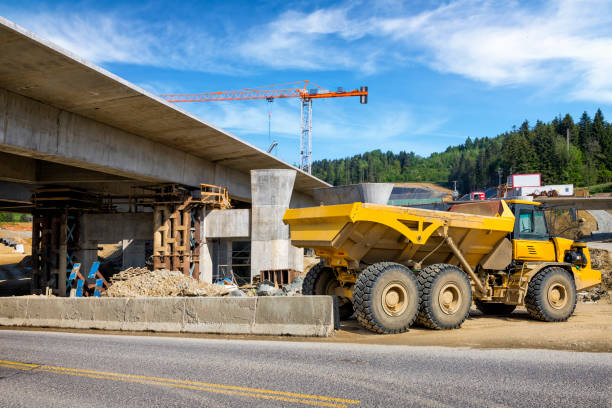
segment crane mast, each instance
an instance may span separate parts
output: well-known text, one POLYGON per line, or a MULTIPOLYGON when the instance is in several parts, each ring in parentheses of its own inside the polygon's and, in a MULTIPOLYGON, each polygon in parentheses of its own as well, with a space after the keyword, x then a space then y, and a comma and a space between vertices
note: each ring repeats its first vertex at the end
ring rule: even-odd
POLYGON ((301 118, 300 141, 300 163, 299 167, 301 170, 311 174, 312 135, 312 99, 308 98, 301 98, 301 118))
POLYGON ((203 93, 159 95, 171 103, 194 102, 240 100, 265 99, 269 102, 278 98, 301 98, 300 147, 300 156, 299 169, 310 174, 312 170, 311 156, 312 152, 312 99, 360 96, 360 104, 367 104, 368 86, 361 86, 359 90, 345 91, 341 88, 336 91, 330 91, 308 81, 299 81, 299 82, 238 90, 203 93), (303 84, 303 87, 287 87, 287 85, 303 84), (309 84, 316 88, 308 89, 309 84))

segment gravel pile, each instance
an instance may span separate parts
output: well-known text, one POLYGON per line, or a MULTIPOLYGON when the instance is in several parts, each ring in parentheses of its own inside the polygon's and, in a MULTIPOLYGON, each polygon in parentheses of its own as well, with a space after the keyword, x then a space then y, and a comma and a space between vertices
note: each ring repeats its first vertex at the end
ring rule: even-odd
POLYGON ((126 280, 145 274, 152 272, 148 269, 143 267, 130 267, 126 269, 119 272, 115 274, 111 277, 111 281, 114 282, 126 280))
POLYGON ((222 286, 196 280, 185 275, 177 271, 161 270, 151 271, 147 270, 145 272, 129 277, 124 280, 115 280, 104 295, 111 297, 163 297, 186 296, 222 296, 228 294, 230 290, 222 286))

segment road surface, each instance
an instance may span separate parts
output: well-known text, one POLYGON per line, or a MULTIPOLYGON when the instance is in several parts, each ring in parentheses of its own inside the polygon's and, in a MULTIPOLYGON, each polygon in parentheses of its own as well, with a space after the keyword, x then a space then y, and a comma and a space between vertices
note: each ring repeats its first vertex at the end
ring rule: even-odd
POLYGON ((296 407, 319 406, 342 407, 464 407, 611 406, 611 390, 612 354, 540 350, 513 350, 391 346, 326 343, 253 341, 80 334, 50 332, 2 330, 0 334, 0 406, 5 407, 163 407, 296 407))

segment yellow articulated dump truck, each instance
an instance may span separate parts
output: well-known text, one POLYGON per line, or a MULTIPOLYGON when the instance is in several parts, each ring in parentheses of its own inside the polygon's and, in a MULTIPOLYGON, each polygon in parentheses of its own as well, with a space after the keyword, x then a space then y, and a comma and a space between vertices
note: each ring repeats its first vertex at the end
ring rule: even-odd
POLYGON ((468 315, 472 300, 484 314, 508 314, 522 304, 534 319, 552 322, 568 320, 575 308, 577 291, 601 283, 601 272, 592 269, 588 249, 585 244, 549 235, 543 208, 538 202, 498 200, 455 204, 447 211, 439 211, 360 203, 325 206, 287 210, 283 219, 290 227, 292 245, 313 249, 323 261, 308 271, 303 284, 303 293, 307 295, 334 295, 338 296, 341 318, 347 318, 354 312, 358 320, 365 328, 378 333, 398 333, 406 331, 414 321, 433 329, 459 328, 468 315))

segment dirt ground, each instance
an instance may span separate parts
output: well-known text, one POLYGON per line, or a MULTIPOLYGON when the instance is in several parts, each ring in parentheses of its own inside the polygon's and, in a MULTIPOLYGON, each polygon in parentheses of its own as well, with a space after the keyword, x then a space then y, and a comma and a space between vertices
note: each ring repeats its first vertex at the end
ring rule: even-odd
POLYGON ((381 336, 362 329, 354 319, 342 323, 342 329, 329 341, 368 344, 463 347, 478 348, 533 348, 598 352, 612 352, 612 305, 600 303, 578 303, 574 314, 567 322, 551 323, 535 321, 530 318, 523 307, 508 316, 484 316, 475 309, 470 312, 470 316, 459 330, 436 331, 414 326, 408 333, 381 336))
POLYGON ((408 332, 395 335, 380 335, 372 333, 360 327, 356 320, 349 320, 341 323, 341 328, 330 338, 311 338, 280 336, 214 335, 205 334, 132 332, 67 329, 0 327, 0 330, 20 330, 49 331, 146 336, 227 339, 318 342, 418 346, 438 346, 449 347, 518 349, 523 348, 580 351, 578 352, 612 352, 612 304, 579 303, 574 314, 567 322, 557 323, 538 322, 530 319, 524 309, 518 310, 509 316, 484 316, 474 308, 470 313, 470 317, 459 330, 437 331, 414 326, 408 332))

